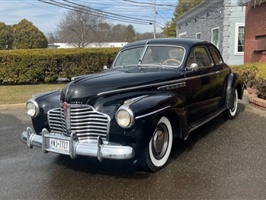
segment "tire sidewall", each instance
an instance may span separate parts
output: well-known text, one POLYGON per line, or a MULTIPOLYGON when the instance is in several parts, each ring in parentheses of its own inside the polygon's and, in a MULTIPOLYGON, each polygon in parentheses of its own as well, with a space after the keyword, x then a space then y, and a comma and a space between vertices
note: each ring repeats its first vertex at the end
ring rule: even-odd
POLYGON ((234 105, 233 110, 231 109, 228 110, 229 118, 234 118, 236 116, 238 105, 238 94, 236 88, 234 91, 234 103, 233 101, 234 105))
POLYGON ((224 113, 223 113, 225 118, 228 119, 232 119, 236 116, 238 107, 238 93, 236 89, 234 91, 233 105, 234 104, 233 108, 229 109, 226 109, 224 113))

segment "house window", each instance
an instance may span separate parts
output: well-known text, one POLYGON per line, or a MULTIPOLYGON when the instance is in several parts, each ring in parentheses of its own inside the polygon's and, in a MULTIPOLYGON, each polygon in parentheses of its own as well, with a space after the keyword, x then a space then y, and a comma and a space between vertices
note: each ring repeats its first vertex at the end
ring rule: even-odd
POLYGON ((244 28, 245 28, 244 24, 236 24, 235 35, 235 54, 238 55, 243 55, 244 51, 244 28))
POLYGON ((179 38, 186 38, 187 36, 187 34, 188 33, 184 32, 179 34, 179 38))
POLYGON ((266 51, 266 35, 260 35, 255 37, 254 45, 254 49, 257 53, 258 52, 266 51))
POLYGON ((211 41, 218 49, 219 47, 219 28, 214 28, 215 29, 212 29, 211 37, 211 41))
POLYGON ((199 33, 196 33, 196 38, 199 39, 201 38, 201 32, 197 32, 199 33))

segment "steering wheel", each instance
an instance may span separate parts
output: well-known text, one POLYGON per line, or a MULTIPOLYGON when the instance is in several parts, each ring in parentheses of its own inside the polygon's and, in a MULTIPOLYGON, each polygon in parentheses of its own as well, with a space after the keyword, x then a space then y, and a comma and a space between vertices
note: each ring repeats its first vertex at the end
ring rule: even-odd
POLYGON ((175 65, 180 65, 181 62, 179 60, 173 59, 168 59, 162 62, 164 63, 161 64, 166 65, 172 65, 170 64, 175 65))

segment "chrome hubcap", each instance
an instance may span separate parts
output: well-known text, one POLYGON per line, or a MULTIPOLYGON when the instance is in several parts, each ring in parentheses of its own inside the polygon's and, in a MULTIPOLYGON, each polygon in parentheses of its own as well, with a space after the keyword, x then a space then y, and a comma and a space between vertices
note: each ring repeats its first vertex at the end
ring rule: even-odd
POLYGON ((163 157, 167 149, 169 137, 168 135, 168 131, 165 125, 161 124, 159 124, 156 129, 153 137, 152 144, 154 157, 157 159, 159 159, 163 157))

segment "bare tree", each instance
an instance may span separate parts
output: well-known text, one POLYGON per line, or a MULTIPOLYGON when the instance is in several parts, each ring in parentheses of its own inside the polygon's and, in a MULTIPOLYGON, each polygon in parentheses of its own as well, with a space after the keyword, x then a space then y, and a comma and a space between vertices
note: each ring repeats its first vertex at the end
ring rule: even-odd
POLYGON ((117 24, 117 25, 112 26, 111 33, 110 33, 112 37, 112 40, 115 42, 125 42, 126 40, 125 34, 126 30, 126 26, 121 24, 117 24))
MULTIPOLYGON (((136 33, 136 36, 137 40, 141 40, 152 39, 154 38, 154 33, 152 32, 146 32, 144 33, 136 33)), ((156 33, 156 38, 162 38, 163 37, 162 33, 156 33)))
POLYGON ((58 37, 57 33, 55 33, 49 32, 51 33, 47 33, 46 35, 48 42, 49 43, 53 43, 60 42, 59 35, 58 37))
POLYGON ((96 42, 100 38, 97 38, 97 33, 101 24, 104 22, 104 17, 94 13, 92 10, 85 8, 87 9, 81 8, 76 8, 78 9, 72 10, 67 12, 64 17, 60 22, 58 28, 59 26, 58 34, 60 38, 60 40, 66 42, 75 46, 75 47, 82 48, 86 47, 89 43, 96 42))
POLYGON ((107 23, 103 23, 99 24, 96 30, 97 34, 97 37, 95 41, 96 43, 96 41, 100 43, 101 42, 110 42, 112 40, 110 32, 111 32, 111 25, 107 23))

